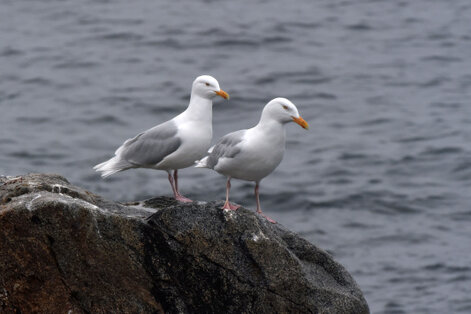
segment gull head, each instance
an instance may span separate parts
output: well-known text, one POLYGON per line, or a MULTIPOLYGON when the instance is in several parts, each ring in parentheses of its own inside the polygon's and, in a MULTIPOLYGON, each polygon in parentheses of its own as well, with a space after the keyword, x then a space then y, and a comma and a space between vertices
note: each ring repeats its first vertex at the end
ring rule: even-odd
POLYGON ((270 101, 265 107, 262 114, 282 123, 294 122, 298 124, 305 129, 309 129, 308 123, 300 116, 297 107, 289 100, 285 98, 279 97, 270 101))
POLYGON ((213 99, 215 96, 219 96, 225 99, 229 99, 229 95, 224 91, 220 89, 218 81, 214 77, 207 75, 203 75, 196 78, 193 83, 192 88, 192 94, 195 94, 203 98, 209 99, 213 99))

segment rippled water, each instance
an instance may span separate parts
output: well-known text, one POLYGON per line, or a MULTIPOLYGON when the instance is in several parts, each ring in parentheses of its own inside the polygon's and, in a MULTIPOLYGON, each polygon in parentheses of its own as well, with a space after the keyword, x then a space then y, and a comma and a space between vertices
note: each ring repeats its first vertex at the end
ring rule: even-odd
MULTIPOLYGON (((91 169, 93 165, 108 158, 123 140, 173 116, 186 107, 192 79, 202 73, 213 74, 232 97, 229 103, 217 99, 214 108, 214 132, 216 138, 232 130, 249 127, 256 123, 263 105, 277 95, 291 99, 311 126, 309 133, 293 124, 288 126, 288 146, 284 161, 274 173, 262 182, 262 204, 268 214, 330 252, 352 273, 364 292, 373 313, 471 313, 471 157, 470 153, 471 123, 471 4, 468 0, 444 1, 280 1, 239 1, 235 2, 167 1, 24 1, 2 0, 0 4, 0 174, 14 175, 30 172, 51 172, 63 174, 72 182, 116 200, 133 200, 171 193, 164 172, 140 170, 127 171, 104 181, 91 169)), ((203 200, 224 198, 224 178, 205 169, 189 169, 181 172, 181 189, 188 197, 203 200)), ((233 181, 232 200, 254 208, 253 184, 233 181)))

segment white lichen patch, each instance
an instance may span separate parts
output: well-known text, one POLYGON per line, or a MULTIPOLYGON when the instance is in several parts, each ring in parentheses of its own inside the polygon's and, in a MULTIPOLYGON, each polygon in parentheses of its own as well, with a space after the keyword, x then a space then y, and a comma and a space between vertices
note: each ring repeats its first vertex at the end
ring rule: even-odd
POLYGON ((225 215, 224 216, 226 220, 231 219, 232 221, 236 215, 235 211, 233 210, 225 209, 223 210, 225 215))
POLYGON ((6 183, 13 181, 19 180, 23 177, 21 176, 15 176, 17 177, 11 176, 6 176, 5 178, 7 179, 6 183))
POLYGON ((111 214, 107 211, 99 207, 84 200, 78 198, 74 198, 66 194, 59 194, 58 198, 53 201, 58 202, 65 205, 65 206, 76 205, 83 208, 89 209, 92 215, 93 223, 94 226, 97 233, 100 238, 102 238, 96 217, 96 213, 98 212, 105 215, 111 214))
POLYGON ((103 214, 110 214, 109 212, 99 207, 84 200, 78 198, 74 198, 66 194, 61 194, 53 196, 47 192, 38 192, 38 193, 22 195, 17 198, 17 201, 21 203, 26 202, 25 207, 30 211, 36 210, 35 205, 36 201, 41 198, 45 198, 49 201, 66 205, 66 206, 75 205, 91 210, 93 214, 93 212, 99 212, 103 214))
POLYGON ((61 194, 62 196, 62 189, 65 188, 67 188, 62 185, 58 184, 53 184, 51 187, 52 192, 61 194))
POLYGON ((141 202, 139 204, 135 205, 125 205, 128 207, 133 208, 137 210, 142 211, 149 213, 156 213, 159 209, 148 207, 143 206, 141 202))
POLYGON ((74 198, 66 194, 60 194, 61 196, 62 197, 66 199, 67 200, 63 200, 66 204, 70 204, 71 202, 93 211, 97 211, 103 214, 109 214, 109 212, 99 207, 84 200, 78 198, 74 198))
POLYGON ((253 234, 252 239, 255 242, 257 242, 261 240, 265 240, 269 239, 260 229, 258 233, 259 234, 253 234))
POLYGON ((41 193, 37 193, 30 201, 26 203, 25 207, 30 211, 33 211, 35 209, 34 206, 34 202, 42 196, 41 193))

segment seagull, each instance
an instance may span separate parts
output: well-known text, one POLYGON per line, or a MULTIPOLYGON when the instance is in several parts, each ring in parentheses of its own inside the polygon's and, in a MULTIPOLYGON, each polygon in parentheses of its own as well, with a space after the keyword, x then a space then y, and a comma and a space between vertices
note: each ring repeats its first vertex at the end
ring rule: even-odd
POLYGON ((101 172, 101 177, 107 177, 118 172, 133 168, 148 168, 166 171, 175 199, 182 202, 191 202, 193 201, 181 195, 178 189, 178 170, 193 165, 195 161, 203 157, 206 153, 211 144, 212 136, 212 104, 214 96, 219 96, 225 99, 229 99, 229 95, 224 91, 220 89, 218 81, 209 75, 203 75, 196 78, 192 85, 190 101, 187 109, 172 119, 147 130, 125 141, 115 152, 115 156, 108 160, 93 167, 96 171, 101 172), (171 172, 173 169, 173 177, 171 172))
POLYGON ((234 205, 229 202, 229 194, 231 185, 230 180, 233 178, 255 182, 255 193, 257 208, 257 213, 263 216, 271 223, 277 223, 275 221, 264 214, 261 209, 259 197, 259 189, 260 181, 274 170, 282 160, 285 149, 285 130, 284 125, 289 122, 294 122, 300 125, 303 129, 308 129, 308 123, 300 116, 296 106, 292 102, 285 98, 276 98, 267 103, 262 112, 259 123, 254 127, 249 129, 241 130, 230 133, 221 138, 217 144, 210 148, 208 155, 196 163, 195 167, 212 169, 227 177, 226 188, 226 200, 222 208, 226 210, 237 210, 239 206, 234 205))

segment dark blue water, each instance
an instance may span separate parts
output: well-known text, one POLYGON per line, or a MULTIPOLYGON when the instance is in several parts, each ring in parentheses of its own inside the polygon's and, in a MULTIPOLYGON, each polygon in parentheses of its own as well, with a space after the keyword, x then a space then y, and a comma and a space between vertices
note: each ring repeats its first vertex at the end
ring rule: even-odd
MULTIPOLYGON (((294 124, 288 125, 287 153, 279 168, 261 183, 262 205, 268 214, 314 243, 328 250, 352 273, 364 292, 373 313, 471 313, 471 2, 467 0, 445 1, 335 1, 242 1, 224 2, 202 1, 56 1, 50 0, 32 1, 2 0, 0 4, 0 174, 15 175, 30 172, 54 172, 66 176, 71 182, 116 200, 133 200, 171 193, 165 173, 151 170, 134 170, 121 173, 104 181, 92 170, 92 166, 110 157, 122 141, 181 112, 187 105, 192 79, 201 74, 212 74, 232 97, 230 101, 217 100, 214 107, 214 135, 218 138, 229 131, 254 126, 265 103, 276 96, 287 97, 295 103, 312 128, 307 132, 294 124)), ((224 178, 206 169, 181 170, 181 191, 189 197, 200 200, 224 199, 224 178)), ((252 183, 233 181, 232 199, 251 208, 255 206, 252 183)))

